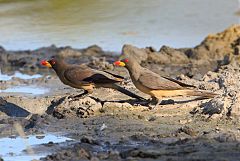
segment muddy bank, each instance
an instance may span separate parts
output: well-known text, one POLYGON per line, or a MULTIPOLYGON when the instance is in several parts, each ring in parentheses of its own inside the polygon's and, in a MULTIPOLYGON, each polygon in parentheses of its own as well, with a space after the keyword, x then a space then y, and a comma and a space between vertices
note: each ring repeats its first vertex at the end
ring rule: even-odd
MULTIPOLYGON (((175 49, 167 46, 163 46, 158 50, 151 47, 148 47, 141 49, 131 45, 124 45, 121 53, 125 53, 137 55, 136 58, 142 65, 154 70, 157 73, 174 76, 181 74, 200 79, 208 70, 214 71, 217 70, 219 66, 230 64, 237 65, 239 61, 239 45, 240 27, 236 25, 228 28, 224 31, 216 34, 209 34, 200 44, 193 48, 187 48, 175 49)), ((84 63, 94 68, 103 69, 113 69, 111 62, 117 59, 120 53, 108 52, 102 50, 100 46, 94 45, 84 49, 74 49, 70 47, 57 47, 53 44, 52 46, 40 48, 35 50, 15 51, 8 51, 1 47, 0 50, 0 66, 3 73, 9 73, 18 70, 22 72, 31 74, 38 73, 48 72, 48 70, 42 67, 39 63, 39 61, 58 55, 63 57, 67 62, 74 63, 84 63)))
POLYGON ((0 55, 0 66, 3 74, 4 73, 8 73, 8 74, 17 70, 21 72, 31 74, 47 72, 48 74, 49 70, 40 65, 40 61, 49 59, 54 56, 60 56, 70 63, 86 63, 90 66, 97 68, 102 68, 106 69, 111 68, 107 62, 108 61, 112 62, 112 56, 110 56, 114 53, 108 52, 104 52, 101 48, 96 45, 91 46, 85 49, 74 49, 70 47, 57 47, 54 45, 48 47, 44 47, 31 51, 32 50, 18 51, 7 51, 2 47, 1 46, 0 55))
POLYGON ((172 76, 180 81, 193 85, 198 89, 212 91, 218 94, 214 99, 199 100, 194 97, 165 98, 157 108, 150 110, 146 102, 133 99, 114 90, 101 88, 95 89, 93 94, 76 100, 69 97, 79 94, 83 90, 76 90, 62 84, 53 71, 40 66, 39 61, 57 55, 63 57, 68 63, 83 63, 96 69, 111 70, 126 77, 126 80, 120 85, 147 99, 149 96, 142 93, 133 86, 126 71, 121 68, 114 68, 111 63, 120 56, 115 53, 102 51, 101 47, 95 46, 84 49, 74 49, 70 47, 57 47, 53 46, 30 51, 7 51, 1 48, 0 55, 1 72, 8 74, 18 71, 29 74, 41 73, 41 77, 28 79, 20 78, 14 78, 0 81, 1 86, 0 109, 0 137, 7 137, 19 134, 13 125, 17 122, 21 125, 26 135, 57 132, 74 139, 73 143, 64 145, 52 142, 45 145, 49 151, 54 151, 54 153, 40 159, 43 160, 162 160, 237 160, 240 156, 239 150, 240 144, 239 123, 240 73, 238 61, 239 57, 239 50, 240 26, 233 26, 220 33, 207 36, 203 42, 194 48, 176 49, 164 46, 158 51, 150 47, 140 49, 131 45, 123 45, 122 55, 131 54, 144 66, 160 74, 172 76), (36 88, 43 87, 49 90, 45 93, 37 95, 32 94, 4 92, 5 89, 22 85, 36 88))

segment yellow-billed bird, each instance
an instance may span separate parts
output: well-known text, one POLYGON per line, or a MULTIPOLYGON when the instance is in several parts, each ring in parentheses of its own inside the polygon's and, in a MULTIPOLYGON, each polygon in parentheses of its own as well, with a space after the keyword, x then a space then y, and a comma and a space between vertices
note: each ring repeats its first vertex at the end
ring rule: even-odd
POLYGON ((126 67, 129 72, 131 78, 133 83, 137 89, 146 94, 150 95, 152 99, 151 103, 155 105, 155 106, 160 103, 159 101, 164 97, 185 96, 199 96, 202 98, 212 98, 216 96, 217 94, 210 92, 202 90, 191 89, 191 87, 195 87, 196 86, 189 85, 176 80, 171 78, 161 76, 158 74, 148 69, 143 67, 133 58, 129 56, 128 57, 119 61, 114 62, 114 65, 119 66, 126 67))
POLYGON ((118 85, 116 84, 123 81, 124 77, 105 71, 96 70, 88 67, 89 66, 84 65, 66 64, 62 59, 58 58, 54 58, 47 61, 45 60, 41 61, 41 64, 48 67, 52 68, 54 70, 61 81, 63 83, 74 88, 81 89, 85 90, 83 91, 85 92, 81 94, 74 97, 79 97, 85 95, 89 93, 93 93, 94 88, 104 87, 105 88, 110 88, 114 89, 131 97, 141 100, 145 100, 145 99, 137 95, 118 85))

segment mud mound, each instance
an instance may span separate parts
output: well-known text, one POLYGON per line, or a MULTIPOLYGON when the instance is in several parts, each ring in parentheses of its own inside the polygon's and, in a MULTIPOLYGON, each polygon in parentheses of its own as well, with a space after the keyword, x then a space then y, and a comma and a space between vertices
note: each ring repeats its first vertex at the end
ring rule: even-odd
POLYGON ((76 117, 79 118, 86 118, 91 116, 92 115, 97 115, 101 113, 110 113, 112 112, 117 113, 125 110, 128 111, 139 109, 138 110, 148 109, 150 107, 146 106, 141 106, 140 108, 140 104, 146 104, 148 103, 143 101, 132 100, 110 101, 102 101, 97 98, 89 96, 87 96, 83 98, 71 98, 71 95, 69 99, 69 97, 64 97, 57 101, 60 103, 55 104, 52 101, 52 110, 49 109, 46 113, 51 114, 55 117, 59 119, 70 118, 76 117))
MULTIPOLYGON (((142 49, 129 45, 124 45, 122 51, 123 55, 128 54, 134 56, 138 62, 143 63, 141 64, 161 74, 175 76, 181 73, 191 77, 199 78, 209 71, 214 71, 219 68, 219 66, 230 64, 237 65, 240 59, 239 53, 240 45, 240 26, 236 25, 231 27, 220 33, 208 35, 200 44, 193 48, 188 48, 176 49, 166 46, 164 46, 158 51, 150 47, 142 49)), ((40 48, 35 50, 15 51, 8 51, 1 47, 0 50, 0 65, 2 72, 6 73, 12 71, 18 70, 22 72, 32 74, 36 73, 49 72, 49 70, 43 67, 39 63, 40 60, 47 59, 53 56, 60 56, 70 63, 78 63, 76 64, 84 63, 94 68, 101 69, 113 69, 112 62, 118 58, 117 53, 113 53, 104 51, 98 46, 96 44, 85 49, 74 49, 70 47, 57 47, 53 45, 52 46, 40 48)))
MULTIPOLYGON (((239 83, 240 77, 240 72, 239 67, 235 67, 231 65, 227 65, 220 68, 218 72, 210 72, 203 77, 204 82, 205 81, 210 82, 215 85, 210 86, 210 88, 214 88, 215 91, 220 94, 219 96, 203 104, 199 107, 198 108, 193 110, 193 113, 197 112, 198 113, 206 114, 210 116, 214 115, 215 114, 219 114, 219 116, 234 116, 235 118, 239 118, 240 114, 239 102, 240 100, 240 81, 239 83)), ((204 87, 204 84, 199 86, 205 89, 209 86, 206 83, 204 87)))
POLYGON ((142 65, 146 66, 151 69, 158 68, 154 70, 160 74, 175 75, 180 73, 185 74, 191 77, 194 76, 197 78, 200 78, 199 74, 203 75, 204 74, 209 71, 215 71, 219 66, 224 65, 230 64, 237 65, 240 59, 239 55, 240 43, 240 25, 236 25, 230 27, 224 31, 220 33, 208 35, 201 44, 193 48, 189 48, 175 49, 167 46, 163 46, 159 51, 157 51, 151 47, 140 49, 131 45, 124 45, 121 57, 125 57, 129 55, 133 56, 137 61, 142 63, 142 65), (154 65, 158 63, 158 66, 154 65))
POLYGON ((85 49, 74 49, 70 47, 59 47, 59 48, 54 45, 53 45, 49 47, 45 47, 34 50, 14 51, 8 51, 1 47, 0 54, 0 66, 3 73, 5 73, 13 71, 18 70, 22 72, 32 74, 42 72, 47 72, 48 70, 40 65, 40 60, 50 59, 50 58, 55 56, 59 56, 63 58, 67 61, 71 63, 85 63, 87 62, 90 66, 93 65, 95 69, 96 68, 103 68, 105 69, 112 68, 111 64, 107 63, 107 61, 114 61, 112 60, 113 58, 112 53, 108 52, 104 52, 101 48, 95 45, 89 47, 85 49), (105 55, 107 55, 107 60, 106 62, 105 55), (98 61, 98 64, 96 64, 96 61, 98 61))
POLYGON ((55 107, 54 108, 53 113, 52 113, 54 117, 56 117, 60 119, 68 117, 70 118, 74 117, 78 117, 83 118, 88 117, 93 114, 98 112, 102 107, 101 103, 89 97, 74 99, 70 99, 66 97, 66 98, 63 99, 60 104, 59 104, 55 107))

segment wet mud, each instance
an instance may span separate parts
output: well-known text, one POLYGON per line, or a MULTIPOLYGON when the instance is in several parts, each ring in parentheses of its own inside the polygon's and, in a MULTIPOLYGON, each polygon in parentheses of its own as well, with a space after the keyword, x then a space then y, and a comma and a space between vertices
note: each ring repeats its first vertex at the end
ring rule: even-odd
POLYGON ((41 77, 26 78, 12 77, 8 80, 0 80, 1 87, 0 106, 0 138, 19 135, 14 126, 16 122, 21 125, 26 135, 32 135, 48 133, 59 133, 74 140, 74 142, 63 144, 58 144, 53 141, 42 146, 53 152, 39 160, 89 160, 93 161, 104 160, 177 160, 237 160, 240 156, 240 142, 239 125, 240 83, 239 52, 240 26, 232 26, 220 33, 208 35, 199 45, 193 48, 175 49, 164 45, 159 51, 151 47, 141 49, 131 45, 123 45, 122 53, 106 52, 96 45, 83 49, 74 49, 70 47, 59 47, 53 46, 37 49, 33 51, 7 51, 2 47, 0 51, 1 74, 11 75, 17 72, 30 75, 40 74, 41 77), (133 99, 111 89, 99 88, 94 90, 93 94, 77 99, 71 97, 84 91, 71 88, 62 84, 53 71, 40 65, 39 61, 55 56, 59 56, 69 63, 83 63, 93 68, 112 71, 127 78, 121 85, 135 93, 147 99, 150 97, 135 89, 126 70, 122 68, 117 68, 112 65, 113 61, 119 59, 119 55, 132 54, 142 66, 146 67, 159 74, 169 76, 183 82, 196 86, 198 89, 212 91, 218 94, 214 99, 199 99, 195 97, 187 97, 165 98, 158 107, 150 110, 146 102, 133 99), (48 89, 44 92, 39 94, 20 92, 8 92, 7 89, 20 86, 32 86, 36 89, 43 88, 48 89))

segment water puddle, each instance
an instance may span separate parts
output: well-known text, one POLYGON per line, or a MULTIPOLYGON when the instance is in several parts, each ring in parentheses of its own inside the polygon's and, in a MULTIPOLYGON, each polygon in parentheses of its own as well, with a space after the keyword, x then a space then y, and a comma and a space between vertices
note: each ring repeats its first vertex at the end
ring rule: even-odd
POLYGON ((28 139, 24 139, 20 137, 12 138, 1 138, 0 141, 0 146, 1 150, 0 151, 0 157, 5 161, 11 161, 16 160, 20 161, 22 160, 27 161, 29 160, 38 159, 47 155, 50 154, 49 150, 38 152, 34 151, 34 147, 39 146, 37 145, 45 144, 50 142, 57 143, 64 143, 64 142, 73 140, 73 139, 61 136, 59 136, 51 134, 45 134, 43 135, 31 135, 26 138, 28 139), (25 151, 27 151, 27 146, 32 148, 32 149, 34 153, 33 154, 29 154, 25 151))
POLYGON ((29 86, 14 86, 16 87, 11 87, 4 90, 0 90, 1 93, 21 93, 33 95, 41 95, 47 93, 49 90, 48 89, 43 87, 29 86))
POLYGON ((2 74, 0 70, 0 80, 1 80, 5 81, 10 80, 14 77, 15 77, 23 79, 28 79, 39 78, 43 76, 39 74, 31 75, 23 74, 19 72, 16 72, 12 75, 2 74))

